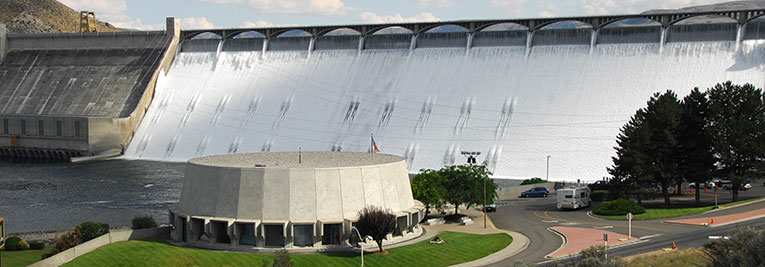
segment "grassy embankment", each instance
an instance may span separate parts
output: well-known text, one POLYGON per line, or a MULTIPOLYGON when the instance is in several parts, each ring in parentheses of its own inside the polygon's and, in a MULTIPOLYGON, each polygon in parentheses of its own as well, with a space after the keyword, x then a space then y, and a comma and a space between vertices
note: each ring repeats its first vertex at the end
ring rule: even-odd
MULTIPOLYGON (((259 254, 216 251, 177 247, 160 241, 128 241, 105 246, 77 258, 64 266, 185 266, 189 265, 206 266, 261 266, 265 263, 271 264, 274 258, 273 254, 259 254)), ((512 242, 512 238, 506 234, 481 235, 451 232, 445 232, 438 235, 448 243, 433 245, 425 241, 402 247, 387 249, 390 253, 386 255, 364 254, 365 265, 373 266, 446 266, 475 260, 496 252, 504 248, 512 242)), ((358 266, 361 260, 358 253, 346 253, 318 254, 301 254, 289 255, 294 266, 358 266)))
POLYGON ((626 261, 625 267, 640 267, 663 266, 706 266, 709 264, 709 260, 704 256, 703 257, 702 249, 696 248, 691 248, 689 249, 684 249, 667 252, 661 252, 654 254, 637 257, 626 261))
POLYGON ((30 249, 18 251, 6 251, 4 250, 0 251, 2 254, 2 266, 7 267, 21 267, 29 265, 36 262, 40 261, 43 254, 47 253, 53 248, 48 247, 41 250, 32 250, 30 249))
MULTIPOLYGON (((641 220, 665 218, 674 217, 697 214, 712 210, 714 209, 714 206, 703 206, 705 207, 683 208, 660 208, 646 209, 646 212, 641 214, 637 214, 633 216, 633 220, 641 220)), ((721 204, 718 206, 723 207, 727 207, 746 203, 762 199, 760 198, 754 198, 750 199, 736 202, 721 204)), ((622 215, 599 215, 592 213, 601 218, 619 220, 626 220, 626 216, 622 215)))

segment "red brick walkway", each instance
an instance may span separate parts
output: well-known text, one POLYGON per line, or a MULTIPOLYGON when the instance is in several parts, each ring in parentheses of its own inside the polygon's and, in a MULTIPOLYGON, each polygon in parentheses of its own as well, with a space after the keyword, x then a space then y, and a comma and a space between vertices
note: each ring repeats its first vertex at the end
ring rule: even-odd
MULTIPOLYGON (((619 239, 626 239, 628 235, 625 235, 603 230, 590 228, 570 227, 552 227, 552 229, 565 236, 568 242, 560 249, 547 256, 552 257, 560 257, 578 253, 582 250, 590 247, 594 245, 604 245, 603 236, 604 232, 608 234, 608 242, 609 246, 620 244, 625 242, 619 241, 619 239)), ((636 239, 633 235, 633 240, 637 240, 636 239)))
POLYGON ((709 226, 715 226, 715 224, 723 224, 746 219, 760 217, 765 216, 765 209, 760 209, 736 214, 721 216, 714 216, 714 214, 709 214, 709 217, 698 218, 677 220, 669 220, 665 222, 673 223, 688 224, 697 225, 710 222, 711 219, 714 219, 714 223, 709 226))

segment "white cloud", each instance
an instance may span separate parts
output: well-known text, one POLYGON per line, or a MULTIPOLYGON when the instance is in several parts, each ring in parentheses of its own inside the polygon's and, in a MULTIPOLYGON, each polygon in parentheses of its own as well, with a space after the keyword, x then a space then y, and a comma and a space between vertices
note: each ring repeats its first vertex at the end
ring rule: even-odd
POLYGON ((207 29, 216 28, 207 18, 203 17, 188 17, 186 18, 181 18, 180 20, 180 24, 182 29, 207 29))
POLYGON ((416 4, 420 7, 436 7, 438 8, 453 7, 457 6, 457 4, 451 0, 415 0, 416 4))
POLYGON ((490 2, 491 4, 500 8, 504 10, 509 14, 515 16, 522 16, 526 13, 525 5, 528 0, 491 0, 490 2))
POLYGON ((539 12, 538 15, 540 17, 553 17, 556 15, 551 12, 546 10, 539 12))
POLYGON ((578 0, 577 7, 585 14, 592 15, 599 14, 626 14, 637 13, 652 9, 676 9, 690 6, 714 4, 717 3, 726 2, 729 0, 578 0))
POLYGON ((350 8, 346 6, 341 0, 196 0, 198 1, 208 3, 240 6, 244 6, 262 14, 279 15, 344 15, 350 8))
POLYGON ((360 13, 359 16, 363 22, 368 23, 376 24, 383 23, 411 22, 419 22, 440 21, 441 19, 428 12, 424 12, 415 16, 411 17, 404 17, 399 14, 394 15, 384 16, 378 15, 372 12, 365 11, 360 13))
POLYGON ((250 21, 247 21, 243 22, 242 27, 245 28, 254 28, 273 27, 278 25, 276 25, 271 23, 263 20, 259 20, 254 22, 250 21))

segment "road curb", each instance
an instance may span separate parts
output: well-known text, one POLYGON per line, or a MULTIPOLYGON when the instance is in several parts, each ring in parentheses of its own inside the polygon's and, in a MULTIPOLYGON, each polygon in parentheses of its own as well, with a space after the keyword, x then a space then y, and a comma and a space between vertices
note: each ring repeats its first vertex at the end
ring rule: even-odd
POLYGON ((512 237, 513 241, 501 250, 486 256, 485 257, 468 262, 457 264, 458 265, 451 265, 455 267, 482 266, 493 264, 514 256, 528 248, 530 243, 530 239, 519 232, 501 229, 497 229, 489 217, 487 215, 487 222, 494 230, 501 231, 512 237), (523 242, 519 247, 515 247, 521 242, 523 242))
POLYGON ((758 200, 748 202, 730 206, 723 207, 716 209, 715 209, 701 213, 699 214, 705 214, 712 213, 728 209, 739 207, 751 204, 753 204, 765 201, 765 198, 760 197, 760 199, 758 200))
POLYGON ((562 244, 558 248, 551 252, 546 255, 545 256, 546 259, 558 259, 566 257, 571 255, 567 255, 559 257, 555 257, 549 256, 553 254, 554 254, 565 247, 567 244, 567 237, 561 233, 553 229, 551 228, 553 227, 548 227, 547 230, 559 236, 562 240, 562 244))

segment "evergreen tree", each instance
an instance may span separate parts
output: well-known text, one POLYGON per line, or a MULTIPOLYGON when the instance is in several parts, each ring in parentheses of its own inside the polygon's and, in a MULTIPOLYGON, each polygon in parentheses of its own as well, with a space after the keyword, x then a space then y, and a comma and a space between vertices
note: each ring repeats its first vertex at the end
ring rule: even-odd
POLYGON ((696 186, 695 195, 695 199, 696 205, 700 205, 700 189, 699 185, 712 178, 712 172, 714 168, 715 159, 712 150, 712 142, 708 128, 709 109, 706 94, 699 91, 698 88, 694 88, 689 95, 684 98, 682 102, 682 108, 679 128, 677 158, 680 162, 679 167, 680 176, 685 180, 689 182, 694 182, 696 186))
POLYGON ((642 149, 647 144, 649 135, 646 131, 647 127, 644 126, 645 116, 645 110, 639 109, 632 117, 628 123, 622 127, 621 132, 617 137, 616 157, 612 157, 613 166, 607 170, 613 177, 612 182, 619 197, 628 197, 634 194, 637 198, 638 203, 641 204, 644 188, 652 184, 653 182, 645 169, 646 163, 649 159, 642 149))
POLYGON ((718 174, 732 181, 733 185, 733 202, 738 200, 738 189, 747 179, 764 172, 763 162, 765 161, 765 97, 762 90, 748 84, 741 86, 728 81, 707 90, 709 101, 709 124, 714 154, 718 163, 718 174))
POLYGON ((676 150, 678 146, 678 130, 680 119, 680 112, 681 106, 675 93, 669 90, 663 94, 657 93, 648 101, 645 111, 645 123, 648 128, 649 136, 647 146, 642 147, 648 158, 646 169, 656 183, 661 187, 665 202, 665 205, 670 206, 669 186, 677 184, 680 178, 678 171, 679 160, 676 157, 676 150))
POLYGON ((676 158, 677 141, 681 106, 674 92, 668 91, 663 94, 659 93, 654 94, 647 103, 647 107, 637 111, 629 123, 623 127, 622 132, 617 138, 617 157, 613 158, 614 166, 608 170, 616 179, 616 184, 629 192, 637 193, 639 203, 643 192, 653 184, 660 184, 666 205, 670 205, 669 186, 676 184, 681 181, 678 172, 679 162, 676 158))

